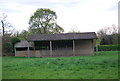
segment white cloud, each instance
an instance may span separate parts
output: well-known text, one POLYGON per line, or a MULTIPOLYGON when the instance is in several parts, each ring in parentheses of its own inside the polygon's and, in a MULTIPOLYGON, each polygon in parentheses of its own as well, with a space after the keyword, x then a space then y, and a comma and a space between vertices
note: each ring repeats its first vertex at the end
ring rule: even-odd
POLYGON ((12 0, 8 2, 7 1, 9 0, 4 0, 0 5, 2 5, 2 7, 0 10, 6 13, 7 13, 9 21, 13 22, 12 23, 18 30, 27 29, 28 25, 29 27, 28 23, 30 16, 35 12, 37 8, 49 8, 53 10, 57 13, 58 17, 58 24, 64 28, 67 33, 71 27, 75 27, 80 28, 77 30, 80 30, 82 32, 92 31, 96 31, 100 29, 102 27, 106 26, 110 26, 113 24, 117 24, 118 19, 116 6, 118 1, 116 0, 19 0, 21 1, 17 0, 17 1, 12 0))

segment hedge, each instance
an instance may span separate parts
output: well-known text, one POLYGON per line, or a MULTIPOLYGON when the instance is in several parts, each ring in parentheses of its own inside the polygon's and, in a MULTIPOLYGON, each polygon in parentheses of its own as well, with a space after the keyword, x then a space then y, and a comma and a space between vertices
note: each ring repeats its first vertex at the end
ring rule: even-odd
MULTIPOLYGON (((120 51, 120 45, 98 45, 98 51, 120 51)), ((96 47, 94 48, 95 50, 96 52, 96 47)))

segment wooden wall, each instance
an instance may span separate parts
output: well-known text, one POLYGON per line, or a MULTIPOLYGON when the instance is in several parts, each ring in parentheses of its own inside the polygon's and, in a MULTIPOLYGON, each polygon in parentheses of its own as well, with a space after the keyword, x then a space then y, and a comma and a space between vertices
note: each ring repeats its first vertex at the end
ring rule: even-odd
MULTIPOLYGON (((76 40, 74 41, 75 45, 74 43, 75 47, 75 56, 89 56, 93 55, 94 51, 93 40, 76 40)), ((31 57, 51 57, 49 48, 48 50, 34 50, 36 51, 32 50, 31 50, 29 55, 28 56, 28 51, 16 51, 16 56, 31 57)), ((61 48, 52 50, 52 57, 69 56, 73 56, 73 47, 66 47, 68 48, 65 47, 63 48, 61 48)))

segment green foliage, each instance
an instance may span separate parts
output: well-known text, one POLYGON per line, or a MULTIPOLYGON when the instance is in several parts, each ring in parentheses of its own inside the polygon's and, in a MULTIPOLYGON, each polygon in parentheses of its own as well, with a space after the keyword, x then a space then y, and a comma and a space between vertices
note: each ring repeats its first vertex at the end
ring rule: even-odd
POLYGON ((53 11, 49 9, 45 9, 41 8, 39 9, 37 9, 35 13, 30 17, 29 24, 30 26, 29 31, 33 33, 47 34, 54 33, 59 33, 64 32, 63 28, 58 25, 57 25, 56 21, 57 17, 56 12, 53 11))
POLYGON ((120 40, 120 33, 118 33, 118 26, 117 28, 114 24, 110 27, 105 27, 101 29, 97 32, 98 37, 100 41, 100 45, 106 45, 115 44, 119 44, 118 40, 120 40))
MULTIPOLYGON (((120 50, 120 45, 98 45, 98 51, 115 51, 120 50)), ((95 50, 96 52, 96 47, 94 48, 95 50)))
POLYGON ((113 44, 120 44, 120 42, 117 41, 120 40, 120 34, 114 34, 113 37, 113 41, 112 39, 113 44))
POLYGON ((20 39, 17 37, 12 37, 10 41, 12 45, 13 51, 14 53, 14 45, 18 42, 20 42, 20 39))
POLYGON ((11 42, 7 42, 6 44, 5 42, 5 52, 10 53, 14 52, 13 51, 13 46, 11 42))
POLYGON ((115 44, 119 44, 118 40, 120 40, 120 34, 118 33, 114 33, 110 35, 107 34, 99 36, 98 36, 100 40, 100 45, 106 45, 115 44))
POLYGON ((17 37, 12 37, 10 41, 13 45, 18 42, 20 42, 20 39, 17 37))
POLYGON ((14 51, 14 44, 21 41, 20 40, 18 37, 7 37, 3 39, 7 39, 7 40, 2 42, 5 43, 3 45, 5 46, 2 46, 2 47, 4 51, 2 52, 9 53, 6 55, 12 54, 14 51))
POLYGON ((3 79, 38 79, 117 79, 118 77, 118 51, 101 51, 103 52, 99 52, 99 55, 93 56, 85 56, 67 57, 56 57, 40 58, 30 57, 32 58, 24 57, 3 57, 3 71, 2 69, 3 75, 3 79))
POLYGON ((27 39, 30 34, 30 32, 28 31, 24 30, 18 35, 20 36, 18 36, 20 40, 27 40, 27 39))
POLYGON ((80 30, 77 30, 80 28, 76 27, 70 28, 70 31, 67 33, 80 33, 80 30))

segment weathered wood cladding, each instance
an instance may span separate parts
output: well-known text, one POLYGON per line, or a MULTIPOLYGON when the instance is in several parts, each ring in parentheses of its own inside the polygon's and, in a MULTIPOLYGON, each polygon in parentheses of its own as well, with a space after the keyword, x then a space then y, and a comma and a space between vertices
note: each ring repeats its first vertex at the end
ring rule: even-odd
POLYGON ((88 39, 90 40, 83 39, 85 40, 73 40, 75 41, 71 40, 63 40, 55 41, 51 41, 51 44, 50 41, 42 42, 39 41, 38 45, 36 42, 37 47, 38 46, 40 45, 42 48, 41 44, 42 45, 46 47, 47 45, 47 48, 40 49, 30 50, 29 54, 29 56, 27 51, 17 51, 16 56, 24 56, 29 57, 27 56, 32 57, 51 57, 51 53, 52 53, 52 57, 67 56, 90 56, 94 53, 93 48, 94 50, 93 45, 93 39, 88 39), (73 49, 74 47, 74 51, 73 49))
MULTIPOLYGON (((84 56, 93 55, 94 51, 94 41, 92 41, 98 37, 96 36, 95 32, 85 32, 83 33, 70 33, 54 34, 36 34, 29 36, 27 41, 24 41, 15 45, 16 48, 20 47, 21 48, 26 47, 27 49, 26 56, 29 57, 34 57, 32 56, 39 57, 49 57, 66 56, 84 56), (32 50, 28 48, 31 47, 32 49, 32 50), (34 52, 31 52, 32 51, 34 52)), ((25 52, 23 52, 24 57, 25 56, 25 52)), ((22 56, 22 52, 21 50, 21 54, 22 56)), ((19 49, 18 51, 20 52, 19 49)))
POLYGON ((75 54, 76 56, 83 55, 81 56, 92 55, 94 53, 93 40, 91 39, 87 40, 75 40, 75 54))
MULTIPOLYGON (((26 51, 16 51, 16 56, 24 57, 28 57, 28 51, 24 50, 26 51)), ((35 51, 31 50, 30 52, 29 50, 29 56, 32 57, 37 57, 35 55, 35 51)))

